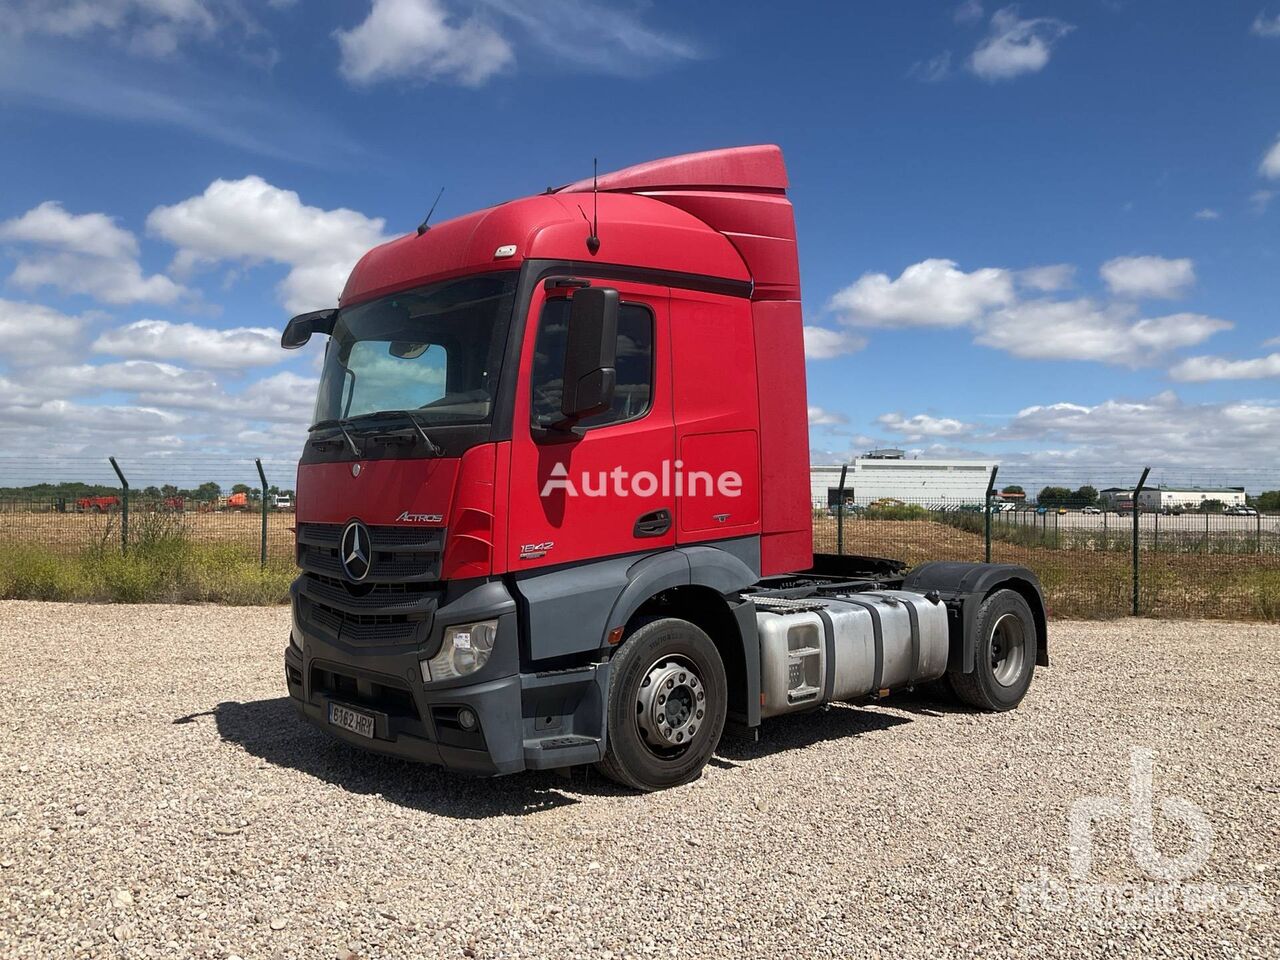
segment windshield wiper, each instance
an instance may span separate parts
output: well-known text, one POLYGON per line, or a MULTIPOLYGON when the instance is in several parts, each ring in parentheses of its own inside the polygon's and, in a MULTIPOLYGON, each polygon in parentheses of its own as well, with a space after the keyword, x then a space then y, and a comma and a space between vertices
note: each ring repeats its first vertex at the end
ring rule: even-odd
POLYGON ((432 440, 419 420, 416 411, 402 409, 400 410, 384 410, 363 414, 347 419, 347 422, 366 419, 371 420, 381 419, 402 418, 408 419, 413 426, 429 452, 434 456, 438 457, 443 454, 443 449, 432 440))
POLYGON ((350 450, 357 459, 363 458, 362 450, 356 443, 348 429, 351 419, 343 418, 331 418, 318 421, 309 428, 309 432, 313 432, 319 429, 325 429, 335 427, 340 431, 350 450))

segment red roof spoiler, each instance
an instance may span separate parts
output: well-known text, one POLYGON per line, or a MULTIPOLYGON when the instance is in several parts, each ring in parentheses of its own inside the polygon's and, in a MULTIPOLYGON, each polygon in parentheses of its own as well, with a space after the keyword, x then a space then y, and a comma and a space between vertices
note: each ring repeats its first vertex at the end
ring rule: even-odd
MULTIPOLYGON (((781 149, 775 145, 754 145, 693 153, 651 161, 599 176, 598 187, 601 191, 634 192, 668 188, 743 189, 783 192, 788 185, 781 149)), ((555 192, 591 192, 593 180, 588 178, 559 188, 555 192)))

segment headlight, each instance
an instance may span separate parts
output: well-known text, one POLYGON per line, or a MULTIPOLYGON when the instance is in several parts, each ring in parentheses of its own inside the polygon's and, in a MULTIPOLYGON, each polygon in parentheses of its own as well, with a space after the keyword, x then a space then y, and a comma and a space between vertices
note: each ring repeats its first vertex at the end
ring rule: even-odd
POLYGON ((494 619, 475 623, 446 626, 440 651, 429 660, 420 661, 424 683, 470 675, 483 667, 491 655, 496 638, 498 621, 494 619))

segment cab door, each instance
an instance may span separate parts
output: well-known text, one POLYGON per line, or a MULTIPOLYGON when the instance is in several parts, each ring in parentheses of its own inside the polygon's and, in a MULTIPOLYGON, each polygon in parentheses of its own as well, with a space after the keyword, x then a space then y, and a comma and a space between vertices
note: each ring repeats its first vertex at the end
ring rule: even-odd
POLYGON ((669 356, 669 288, 605 279, 592 279, 591 285, 619 290, 616 388, 611 409, 582 422, 570 433, 549 428, 559 417, 567 320, 573 288, 537 288, 532 299, 521 357, 513 426, 509 502, 508 569, 515 573, 547 566, 609 558, 671 547, 675 543, 674 443, 669 356))

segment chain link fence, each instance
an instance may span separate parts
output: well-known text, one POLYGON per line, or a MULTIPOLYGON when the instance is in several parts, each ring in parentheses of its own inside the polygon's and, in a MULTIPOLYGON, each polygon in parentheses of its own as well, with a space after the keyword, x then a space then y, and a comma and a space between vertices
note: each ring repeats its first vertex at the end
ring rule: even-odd
POLYGON ((911 496, 859 500, 855 491, 835 491, 814 503, 815 551, 901 558, 912 566, 933 560, 984 561, 1025 565, 1039 576, 1054 616, 1095 618, 1140 615, 1165 617, 1280 620, 1280 502, 1280 477, 1250 476, 1228 486, 1215 477, 1153 477, 1139 469, 1126 484, 1099 485, 1087 478, 1036 485, 1001 484, 993 473, 985 491, 957 497, 915 490, 911 496))
POLYGON ((138 545, 177 540, 258 559, 264 567, 269 561, 289 561, 293 558, 294 494, 297 461, 276 459, 237 460, 212 458, 61 458, 0 458, 0 543, 39 545, 55 553, 76 554, 89 550, 115 550, 125 554, 138 545))
MULTIPOLYGON (((914 566, 937 559, 1023 564, 1038 573, 1055 617, 1113 617, 1134 614, 1170 617, 1280 620, 1280 471, 1227 478, 1191 473, 1149 475, 1140 469, 1118 472, 1103 483, 1095 475, 1059 470, 1034 484, 993 474, 982 487, 959 494, 947 485, 916 487, 900 496, 862 497, 855 488, 834 487, 814 503, 814 551, 896 558, 914 566)), ((155 456, 135 458, 0 458, 0 543, 38 547, 54 554, 117 553, 174 540, 286 570, 293 568, 295 460, 155 456)))

